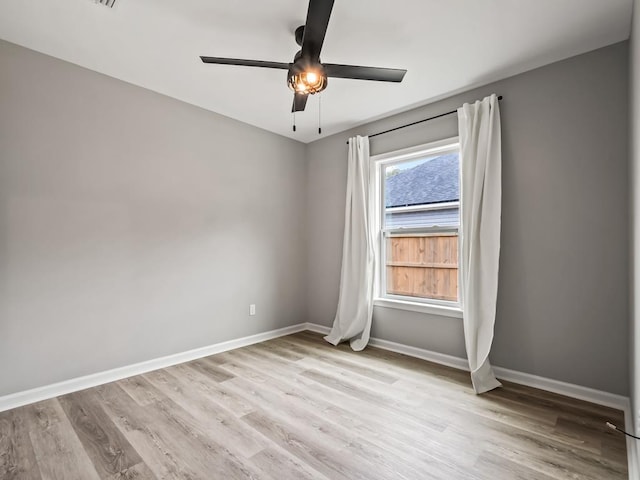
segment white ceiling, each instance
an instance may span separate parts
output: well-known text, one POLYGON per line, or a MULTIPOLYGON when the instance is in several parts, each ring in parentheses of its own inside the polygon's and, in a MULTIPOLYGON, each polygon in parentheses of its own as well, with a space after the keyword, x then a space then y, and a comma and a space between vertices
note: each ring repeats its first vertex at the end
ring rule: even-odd
MULTIPOLYGON (((219 56, 289 62, 297 50, 292 31, 306 19, 307 0, 118 0, 112 10, 90 0, 1 0, 0 5, 0 38, 307 143, 317 139, 318 95, 310 98, 305 112, 296 114, 297 132, 292 133, 291 93, 286 84, 286 71, 201 64, 198 55, 219 56)), ((629 34, 633 0, 336 0, 322 54, 323 62, 403 68, 409 70, 402 84, 332 79, 322 96, 322 118, 323 136, 437 99, 462 89, 483 84, 626 39, 629 34)))

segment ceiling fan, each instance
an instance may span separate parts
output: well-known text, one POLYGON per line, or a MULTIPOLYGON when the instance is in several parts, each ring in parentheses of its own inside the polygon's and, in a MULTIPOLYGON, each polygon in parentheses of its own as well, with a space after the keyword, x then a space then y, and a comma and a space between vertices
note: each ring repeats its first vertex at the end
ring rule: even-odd
POLYGON ((206 63, 282 69, 288 71, 288 85, 294 92, 294 98, 292 112, 304 111, 308 95, 320 92, 326 88, 328 77, 391 82, 401 82, 407 70, 399 69, 321 63, 320 55, 333 5, 335 0, 310 0, 305 25, 298 27, 295 32, 295 41, 302 48, 296 53, 292 63, 200 56, 201 60, 206 63))

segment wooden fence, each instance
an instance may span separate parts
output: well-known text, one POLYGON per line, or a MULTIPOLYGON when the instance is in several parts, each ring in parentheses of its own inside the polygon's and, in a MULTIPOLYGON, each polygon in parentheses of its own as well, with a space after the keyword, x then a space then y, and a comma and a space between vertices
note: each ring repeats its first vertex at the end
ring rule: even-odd
POLYGON ((386 273, 387 293, 400 295, 454 301, 458 301, 458 237, 456 233, 449 234, 439 233, 437 234, 417 234, 395 235, 387 238, 386 249, 386 273))

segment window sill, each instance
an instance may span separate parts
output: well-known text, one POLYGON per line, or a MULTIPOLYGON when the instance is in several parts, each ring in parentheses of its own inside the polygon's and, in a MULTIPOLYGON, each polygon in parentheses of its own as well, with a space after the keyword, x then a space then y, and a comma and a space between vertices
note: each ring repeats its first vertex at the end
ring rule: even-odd
POLYGON ((374 306, 386 308, 390 308, 410 311, 435 315, 457 318, 463 319, 463 311, 458 307, 452 307, 441 305, 430 304, 383 298, 378 298, 374 300, 374 306))

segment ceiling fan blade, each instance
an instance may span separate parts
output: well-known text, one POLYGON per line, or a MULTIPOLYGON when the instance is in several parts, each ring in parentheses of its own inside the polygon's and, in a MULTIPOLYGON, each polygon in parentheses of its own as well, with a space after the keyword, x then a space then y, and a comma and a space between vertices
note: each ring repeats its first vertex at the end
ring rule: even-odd
POLYGON ((304 94, 295 93, 294 95, 294 99, 292 108, 292 112, 304 111, 307 101, 308 95, 304 94))
POLYGON ((212 64, 234 65, 241 66, 258 67, 288 70, 291 64, 282 62, 276 62, 253 60, 240 59, 216 57, 200 56, 202 62, 212 64))
POLYGON ((306 22, 304 28, 304 34, 302 44, 302 56, 309 59, 313 62, 318 62, 325 36, 334 2, 334 0, 310 0, 308 9, 306 22))
POLYGON ((375 67, 360 66, 333 64, 323 64, 325 72, 328 77, 378 81, 393 82, 401 82, 406 74, 407 70, 403 69, 399 69, 375 67))

